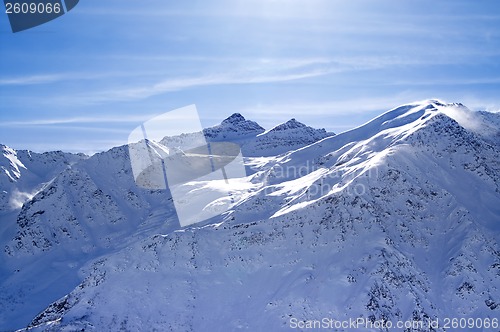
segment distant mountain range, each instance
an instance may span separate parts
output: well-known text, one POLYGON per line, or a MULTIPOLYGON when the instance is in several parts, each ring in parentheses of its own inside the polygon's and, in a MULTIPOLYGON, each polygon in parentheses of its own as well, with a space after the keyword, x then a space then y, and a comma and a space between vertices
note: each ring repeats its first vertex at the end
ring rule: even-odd
MULTIPOLYGON (((236 113, 217 126, 203 130, 206 138, 213 142, 227 141, 240 144, 249 176, 231 184, 232 209, 203 223, 180 229, 169 191, 140 189, 133 180, 127 145, 90 156, 54 152, 39 154, 0 146, 0 245, 0 331, 28 327, 30 331, 82 330, 87 331, 232 331, 239 330, 262 331, 290 330, 294 323, 330 318, 341 321, 361 319, 370 322, 422 321, 422 326, 407 331, 430 331, 427 322, 441 320, 435 331, 445 331, 444 318, 474 318, 492 321, 500 315, 500 113, 472 112, 462 105, 430 100, 396 107, 358 128, 336 135, 292 120, 268 130, 236 113)), ((159 142, 166 146, 179 144, 179 137, 168 137, 159 142)), ((203 191, 208 184, 193 184, 192 192, 203 191)))

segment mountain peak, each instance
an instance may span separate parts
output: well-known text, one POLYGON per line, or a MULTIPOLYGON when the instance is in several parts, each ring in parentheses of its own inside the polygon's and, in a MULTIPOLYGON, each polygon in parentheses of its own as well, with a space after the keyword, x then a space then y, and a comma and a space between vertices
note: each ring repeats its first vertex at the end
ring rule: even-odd
POLYGON ((223 119, 222 124, 234 124, 244 122, 247 120, 239 113, 235 113, 233 114, 224 120, 223 119))
POLYGON ((279 125, 278 125, 270 130, 271 131, 281 131, 289 129, 302 128, 308 127, 306 125, 298 121, 294 118, 293 118, 288 121, 279 125))
POLYGON ((265 130, 257 123, 253 121, 245 119, 240 113, 235 113, 230 116, 221 122, 219 126, 212 127, 212 128, 221 127, 227 128, 232 131, 242 131, 244 132, 253 131, 261 132, 265 130))
POLYGON ((240 113, 235 113, 230 116, 221 122, 221 124, 209 128, 205 128, 203 131, 205 135, 208 139, 212 141, 223 140, 231 138, 251 136, 255 136, 265 131, 259 124, 253 121, 245 119, 240 113))
POLYGON ((421 104, 433 104, 437 106, 445 106, 447 103, 438 99, 429 99, 421 102, 421 104))

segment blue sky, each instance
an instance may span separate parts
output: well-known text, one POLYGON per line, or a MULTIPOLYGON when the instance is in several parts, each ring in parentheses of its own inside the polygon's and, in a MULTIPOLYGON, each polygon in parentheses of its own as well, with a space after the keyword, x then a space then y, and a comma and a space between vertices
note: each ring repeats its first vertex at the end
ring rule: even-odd
POLYGON ((0 16, 0 142, 13 147, 42 151, 58 149, 91 153, 127 143, 128 134, 141 123, 156 115, 191 104, 196 104, 204 126, 214 125, 233 113, 238 112, 268 128, 294 117, 309 125, 339 132, 355 127, 386 110, 403 103, 436 97, 451 102, 461 102, 473 109, 500 110, 500 2, 479 0, 410 1, 260 0, 169 1, 161 0, 82 0, 73 10, 60 18, 36 28, 15 34, 11 33, 6 14, 0 16))

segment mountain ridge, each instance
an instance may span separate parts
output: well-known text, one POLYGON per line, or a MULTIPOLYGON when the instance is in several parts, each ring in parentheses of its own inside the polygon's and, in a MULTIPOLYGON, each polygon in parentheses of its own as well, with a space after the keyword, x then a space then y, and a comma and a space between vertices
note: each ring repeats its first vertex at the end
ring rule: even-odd
MULTIPOLYGON (((351 131, 324 138, 283 154, 249 160, 255 172, 247 179, 257 187, 241 195, 241 199, 230 211, 203 224, 180 230, 163 221, 168 214, 168 197, 157 191, 138 193, 129 183, 123 150, 117 148, 116 155, 103 154, 87 162, 89 178, 115 188, 97 196, 95 202, 126 193, 127 185, 139 198, 154 195, 151 213, 143 222, 145 233, 132 235, 123 247, 104 254, 100 259, 88 259, 80 271, 81 281, 31 321, 30 330, 67 329, 159 329, 186 330, 287 329, 291 318, 302 320, 329 317, 338 319, 365 318, 371 321, 426 320, 452 316, 490 318, 498 314, 500 300, 496 295, 500 286, 499 207, 500 146, 495 141, 500 128, 485 115, 472 113, 462 105, 431 100, 398 107, 351 131), (116 160, 112 178, 99 178, 97 166, 116 160), (475 123, 490 122, 490 131, 479 130, 475 123), (152 213, 161 207, 165 210, 157 214, 152 213)), ((25 209, 25 215, 31 216, 41 209, 25 209)), ((233 195, 242 190, 234 186, 233 195)))

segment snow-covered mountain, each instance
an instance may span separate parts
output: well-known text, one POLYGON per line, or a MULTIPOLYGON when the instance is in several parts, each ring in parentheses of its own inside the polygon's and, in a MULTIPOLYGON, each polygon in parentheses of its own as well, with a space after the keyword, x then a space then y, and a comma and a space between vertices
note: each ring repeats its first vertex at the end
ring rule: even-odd
POLYGON ((256 157, 261 156, 271 156, 280 154, 303 147, 318 141, 327 137, 334 136, 334 133, 326 132, 326 129, 315 129, 307 126, 293 119, 288 121, 258 135, 255 140, 243 146, 243 155, 256 157))
POLYGON ((24 150, 17 151, 6 146, 0 144, 0 211, 7 211, 14 210, 21 207, 23 203, 31 198, 36 192, 40 190, 42 185, 51 180, 68 166, 86 158, 86 156, 67 153, 59 151, 43 153, 42 154, 24 150))
MULTIPOLYGON (((134 183, 127 146, 118 147, 91 157, 54 152, 39 154, 27 151, 18 151, 2 146, 1 164, 3 172, 0 176, 3 204, 0 210, 0 244, 4 254, 0 256, 0 330, 25 326, 30 319, 51 302, 69 292, 79 282, 78 271, 86 262, 102 255, 125 247, 129 244, 159 232, 171 232, 179 226, 169 192, 141 189, 134 183)), ((252 142, 264 129, 254 122, 246 120, 239 114, 234 114, 217 126, 204 130, 208 141, 252 142)), ((188 141, 187 134, 183 137, 165 138, 166 144, 177 146, 180 140, 188 141)), ((300 140, 295 145, 304 146, 315 137, 300 140)), ((309 127, 304 127, 303 136, 307 136, 309 127)))
MULTIPOLYGON (((405 321, 422 322, 422 327, 407 331, 431 331, 426 322, 440 320, 440 326, 432 330, 444 331, 444 318, 474 318, 492 321, 500 316, 500 128, 497 114, 469 111, 465 106, 431 100, 398 107, 353 130, 332 136, 308 128, 293 120, 267 131, 238 115, 233 115, 206 136, 219 141, 239 140, 252 153, 248 162, 255 172, 243 180, 253 185, 244 187, 236 180, 233 191, 239 199, 231 210, 195 227, 176 229, 176 218, 168 193, 137 188, 133 182, 126 147, 117 148, 82 161, 67 169, 23 207, 17 219, 17 234, 7 243, 2 260, 4 280, 0 287, 0 328, 13 329, 31 315, 30 331, 69 330, 99 331, 138 330, 181 331, 288 330, 298 323, 329 318, 341 321, 364 319, 372 323, 405 321), (286 154, 265 153, 278 145, 276 139, 288 148, 286 154), (39 314, 35 313, 48 299, 57 299, 39 314), (238 131, 225 131, 220 128, 240 126, 238 131)), ((358 326, 360 331, 381 331, 385 329, 358 326)))
POLYGON ((245 119, 240 113, 236 113, 223 121, 221 125, 203 130, 208 141, 226 141, 235 142, 241 145, 242 153, 244 157, 266 157, 280 154, 306 146, 327 137, 335 135, 334 133, 328 132, 324 129, 315 129, 292 119, 271 129, 266 131, 256 123, 245 119))
MULTIPOLYGON (((88 158, 84 154, 76 155, 59 151, 43 153, 39 153, 23 150, 17 151, 6 146, 0 144, 0 246, 3 251, 11 240, 19 233, 22 223, 16 223, 16 219, 23 219, 20 213, 23 204, 31 205, 35 201, 34 197, 41 197, 38 193, 46 191, 57 177, 75 164, 88 158)), ((19 310, 15 315, 22 316, 31 311, 22 312, 27 308, 22 306, 16 308, 16 303, 24 303, 23 294, 30 294, 29 285, 24 283, 17 273, 17 267, 23 267, 31 266, 27 270, 34 267, 31 263, 21 259, 17 262, 15 258, 10 258, 3 253, 0 258, 0 331, 17 326, 4 321, 10 319, 10 313, 19 310), (9 290, 9 283, 13 285, 9 290)), ((36 312, 45 301, 41 299, 32 298, 32 303, 37 303, 38 307, 32 313, 36 312)), ((32 223, 40 214, 35 214, 29 218, 23 218, 32 223)), ((37 274, 28 276, 35 285, 37 274)), ((57 214, 59 210, 52 213, 57 214)), ((41 270, 45 267, 41 265, 41 270)))
POLYGON ((19 321, 25 321, 29 315, 34 315, 47 305, 47 299, 60 297, 73 288, 79 280, 78 269, 89 260, 126 246, 128 241, 133 241, 134 236, 140 237, 155 234, 158 230, 171 231, 168 220, 177 227, 177 223, 169 194, 164 192, 143 190, 134 184, 128 156, 128 148, 123 146, 98 154, 69 166, 42 189, 17 212, 17 216, 9 215, 0 220, 4 225, 10 225, 9 230, 2 237, 3 254, 0 258, 1 273, 0 292, 0 325, 10 328, 21 327, 19 321))
MULTIPOLYGON (((315 129, 292 119, 267 131, 255 122, 250 120, 246 120, 241 114, 235 113, 226 119, 219 125, 212 127, 203 130, 205 138, 209 142, 231 142, 239 144, 244 157, 264 157, 273 156, 303 147, 335 134, 324 129, 315 129)), ((160 142, 167 147, 175 147, 189 142, 189 134, 183 134, 183 135, 171 137, 166 137, 160 142)), ((197 136, 193 134, 193 140, 197 136)))

